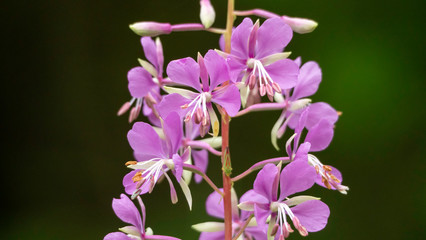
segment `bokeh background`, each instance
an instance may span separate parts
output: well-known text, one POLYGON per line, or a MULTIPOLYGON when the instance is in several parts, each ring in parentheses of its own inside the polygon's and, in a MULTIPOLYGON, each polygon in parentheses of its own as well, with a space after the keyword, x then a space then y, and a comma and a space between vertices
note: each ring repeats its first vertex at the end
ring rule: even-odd
MULTIPOLYGON (((113 213, 110 202, 123 191, 121 180, 127 170, 122 163, 133 159, 125 134, 131 128, 126 117, 117 117, 116 112, 123 102, 129 99, 126 75, 128 70, 138 64, 137 58, 144 56, 138 37, 129 30, 128 23, 150 20, 175 23, 198 22, 199 2, 194 0, 62 1, 2 1, 0 10, 1 29, 2 137, 1 197, 2 201, 0 239, 98 239, 124 225, 113 213)), ((329 224, 323 231, 310 234, 309 239, 424 239, 426 214, 425 181, 425 92, 425 1, 318 1, 236 0, 236 8, 242 10, 260 7, 282 14, 310 18, 319 22, 319 26, 313 33, 305 35, 296 34, 287 49, 293 52, 293 57, 302 56, 304 61, 316 60, 323 69, 323 81, 313 100, 328 102, 343 113, 336 126, 335 138, 328 149, 317 154, 321 160, 340 169, 344 175, 344 183, 352 188, 347 196, 315 186, 308 193, 322 198, 332 209, 329 224)), ((205 214, 204 201, 211 191, 206 183, 191 186, 194 199, 193 211, 189 212, 183 196, 177 205, 170 204, 168 184, 159 184, 151 195, 145 197, 148 224, 159 234, 171 235, 185 239, 197 239, 198 234, 189 228, 193 224, 214 219, 205 214)), ((269 141, 270 130, 279 114, 275 112, 251 114, 231 122, 231 148, 234 172, 238 174, 257 161, 282 154, 275 151, 269 141)), ((217 48, 218 36, 204 31, 161 36, 167 61, 188 56, 195 57, 198 50, 203 54, 210 48, 217 48)), ((218 16, 214 27, 223 27, 225 23, 226 0, 212 0, 218 16)), ((219 162, 212 158, 208 172, 220 186, 219 162)), ((239 195, 249 189, 255 174, 235 186, 239 195)), ((302 239, 296 233, 290 239, 302 239)))

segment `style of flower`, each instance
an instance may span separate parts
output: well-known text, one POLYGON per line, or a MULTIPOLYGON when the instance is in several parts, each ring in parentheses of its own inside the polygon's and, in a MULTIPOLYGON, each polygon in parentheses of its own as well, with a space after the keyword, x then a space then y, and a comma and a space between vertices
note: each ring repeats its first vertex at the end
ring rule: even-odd
POLYGON ((320 121, 309 129, 304 141, 304 143, 299 146, 301 135, 308 122, 310 106, 303 111, 299 119, 298 124, 295 128, 295 133, 289 140, 286 145, 286 152, 293 161, 304 161, 314 168, 317 174, 316 183, 321 186, 325 187, 329 189, 338 190, 341 194, 346 194, 349 189, 348 187, 341 184, 342 180, 342 174, 335 168, 331 166, 322 164, 317 157, 308 152, 314 152, 321 151, 328 147, 334 135, 334 123, 330 122, 328 118, 321 119, 320 121), (293 149, 291 146, 291 142, 293 139, 293 149))
POLYGON ((188 187, 184 180, 182 182, 183 163, 188 160, 190 153, 190 148, 185 149, 182 155, 177 154, 181 144, 182 136, 182 123, 180 118, 177 113, 171 113, 162 123, 162 128, 164 135, 164 140, 161 140, 159 136, 151 125, 143 122, 138 122, 134 124, 132 130, 129 131, 128 138, 130 145, 134 151, 134 155, 137 161, 131 161, 125 164, 130 168, 134 169, 123 178, 123 183, 126 193, 135 197, 140 194, 150 193, 159 179, 163 176, 168 180, 170 187, 172 203, 177 203, 177 195, 171 179, 166 172, 171 171, 180 185, 187 200, 190 207, 192 206, 192 198, 188 187))
POLYGON ((308 235, 308 232, 315 232, 321 230, 326 226, 330 211, 327 205, 321 201, 313 197, 305 196, 287 197, 291 195, 311 188, 315 181, 315 170, 305 162, 301 161, 295 161, 287 165, 280 174, 279 168, 273 164, 268 164, 258 173, 253 186, 253 190, 248 191, 243 197, 245 201, 240 204, 240 208, 253 208, 256 220, 259 225, 266 223, 269 216, 270 216, 268 232, 268 236, 275 236, 275 239, 283 239, 288 237, 293 230, 289 224, 290 220, 302 236, 308 235), (278 196, 278 188, 281 190, 278 196))
POLYGON ((171 93, 175 93, 164 97, 162 101, 158 106, 158 110, 161 116, 167 116, 170 112, 177 111, 187 122, 192 119, 196 124, 200 124, 200 135, 203 137, 212 125, 214 137, 218 136, 219 130, 219 122, 216 114, 212 106, 212 102, 222 107, 230 116, 234 116, 238 111, 241 105, 238 88, 232 84, 226 84, 218 86, 230 80, 228 66, 225 60, 214 51, 209 50, 204 58, 200 55, 198 57, 198 63, 193 59, 188 57, 170 62, 167 68, 167 73, 170 79, 175 83, 184 85, 195 89, 197 92, 184 89, 165 87, 165 90, 171 93))
POLYGON ((128 83, 128 88, 132 98, 131 100, 123 104, 117 114, 121 115, 128 111, 135 102, 135 106, 131 109, 129 117, 129 122, 133 121, 137 118, 141 111, 143 101, 144 103, 144 107, 143 112, 145 116, 148 116, 153 123, 158 123, 158 116, 154 116, 153 106, 161 100, 160 89, 164 84, 165 80, 162 75, 163 73, 163 64, 164 62, 163 51, 160 39, 158 37, 155 42, 149 37, 142 37, 141 42, 145 55, 149 62, 139 59, 139 61, 142 66, 133 68, 127 73, 128 83))
MULTIPOLYGON (((266 228, 262 226, 257 226, 255 219, 250 217, 250 212, 242 210, 240 214, 238 207, 238 198, 233 188, 231 192, 232 214, 232 227, 234 237, 241 229, 245 227, 244 231, 237 240, 249 240, 253 239, 260 240, 266 240, 266 228), (247 220, 248 222, 246 227, 245 225, 247 220)), ((193 225, 192 228, 196 230, 201 232, 199 239, 202 240, 223 240, 225 237, 224 229, 225 227, 224 223, 220 222, 205 222, 199 224, 193 225)), ((224 214, 223 197, 216 192, 212 192, 208 197, 206 201, 206 210, 209 215, 220 219, 224 219, 224 214)))
POLYGON ((241 24, 235 28, 232 34, 231 41, 231 54, 221 53, 228 57, 231 74, 231 79, 245 83, 245 87, 242 87, 241 92, 244 108, 250 91, 257 87, 261 96, 267 95, 271 102, 275 93, 281 93, 283 89, 289 89, 295 86, 299 69, 294 61, 287 59, 289 53, 282 53, 285 46, 290 42, 293 32, 291 28, 279 18, 273 18, 267 19, 260 27, 258 20, 254 25, 250 18, 245 18, 241 24))
POLYGON ((114 232, 107 234, 104 238, 104 240, 147 240, 152 239, 175 240, 180 240, 177 238, 168 236, 158 235, 153 235, 152 229, 148 227, 145 230, 145 224, 146 216, 145 207, 141 199, 138 198, 139 202, 142 212, 142 218, 137 208, 134 204, 125 194, 121 194, 120 199, 113 199, 112 206, 115 213, 122 221, 132 225, 119 228, 119 230, 123 232, 114 232))

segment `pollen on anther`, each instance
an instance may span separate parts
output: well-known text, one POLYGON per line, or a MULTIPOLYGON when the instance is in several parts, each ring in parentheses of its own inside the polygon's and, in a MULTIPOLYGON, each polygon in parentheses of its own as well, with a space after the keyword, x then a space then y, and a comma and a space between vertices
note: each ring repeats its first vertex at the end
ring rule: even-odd
POLYGON ((134 183, 142 180, 142 173, 143 172, 139 171, 132 177, 132 179, 134 183))
POLYGON ((137 164, 137 161, 127 161, 125 164, 125 166, 133 165, 137 164))

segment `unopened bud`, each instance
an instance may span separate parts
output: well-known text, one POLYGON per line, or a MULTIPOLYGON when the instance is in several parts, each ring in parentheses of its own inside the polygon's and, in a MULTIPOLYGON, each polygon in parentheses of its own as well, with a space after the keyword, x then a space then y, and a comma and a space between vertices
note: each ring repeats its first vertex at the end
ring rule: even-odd
POLYGON ((200 7, 201 5, 200 12, 200 17, 201 21, 205 28, 210 28, 213 24, 215 20, 215 12, 210 2, 210 0, 200 0, 200 7))
POLYGON ((293 31, 302 34, 309 33, 315 30, 315 29, 318 25, 318 23, 312 20, 308 19, 291 17, 285 16, 280 17, 283 19, 285 23, 286 23, 291 27, 293 31))
POLYGON ((172 31, 172 26, 168 23, 148 22, 136 22, 138 23, 130 24, 129 26, 132 31, 141 36, 155 36, 163 34, 170 34, 172 31))

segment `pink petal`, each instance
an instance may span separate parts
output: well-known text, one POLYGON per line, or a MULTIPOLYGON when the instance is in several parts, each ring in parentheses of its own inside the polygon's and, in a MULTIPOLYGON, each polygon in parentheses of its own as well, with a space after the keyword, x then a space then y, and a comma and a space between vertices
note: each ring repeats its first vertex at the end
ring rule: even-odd
POLYGON ((248 40, 253 24, 252 20, 249 18, 245 18, 242 23, 237 26, 233 31, 231 39, 231 44, 232 48, 231 50, 231 54, 235 55, 238 57, 246 59, 248 56, 248 40))
POLYGON ((117 216, 118 217, 124 222, 131 224, 136 227, 137 227, 140 232, 142 232, 141 229, 143 228, 140 214, 138 210, 134 204, 125 194, 121 194, 119 199, 113 199, 112 205, 113 209, 117 216))
POLYGON ((307 135, 305 139, 305 142, 307 142, 311 143, 311 147, 310 151, 314 152, 321 151, 328 147, 333 137, 334 133, 334 124, 329 122, 327 119, 321 119, 318 123, 309 130, 307 135))
POLYGON ((199 77, 200 75, 200 68, 198 64, 194 59, 189 57, 173 61, 168 64, 167 68, 167 72, 168 76, 173 82, 182 84, 193 88, 201 92, 201 85, 199 77))
POLYGON ((299 71, 297 64, 293 61, 289 59, 284 59, 275 62, 269 65, 265 66, 265 68, 268 73, 274 82, 278 83, 281 88, 284 89, 289 89, 295 86, 297 82, 299 71))
POLYGON ((205 65, 207 69, 208 73, 210 77, 210 84, 209 91, 211 92, 220 84, 226 81, 230 80, 228 65, 227 66, 226 60, 213 50, 209 50, 205 56, 204 61, 205 59, 205 65))
POLYGON ((121 232, 113 232, 108 234, 104 237, 104 239, 102 240, 133 240, 133 239, 129 237, 125 234, 121 232))
POLYGON ((188 111, 190 109, 182 109, 181 107, 191 102, 191 100, 184 97, 177 93, 173 93, 164 97, 161 102, 157 105, 157 110, 162 118, 166 118, 170 113, 175 112, 182 118, 183 118, 188 111))
POLYGON ((181 239, 173 237, 161 235, 146 235, 145 238, 145 240, 181 240, 181 239))
POLYGON ((310 166, 307 162, 303 161, 293 161, 285 167, 281 173, 280 180, 280 201, 287 197, 295 193, 304 191, 312 187, 315 182, 316 173, 315 169, 310 166))
MULTIPOLYGON (((265 205, 269 204, 269 200, 264 197, 253 190, 250 190, 245 193, 244 193, 240 199, 240 203, 244 203, 243 202, 256 204, 265 205)), ((245 219, 248 218, 251 213, 251 212, 243 210, 241 210, 241 219, 245 219)))
MULTIPOLYGON (((207 169, 208 163, 208 154, 207 150, 191 150, 192 158, 193 156, 194 165, 199 168, 205 173, 207 169)), ((195 174, 194 179, 195 177, 195 182, 199 183, 202 181, 202 177, 200 176, 201 175, 195 174)))
POLYGON ((224 231, 219 231, 221 232, 202 232, 200 235, 199 240, 224 240, 225 238, 224 231))
POLYGON ((306 123, 306 129, 310 129, 315 125, 322 119, 326 119, 328 121, 332 124, 334 124, 338 119, 338 115, 336 110, 328 104, 324 102, 316 102, 318 103, 314 103, 309 106, 309 112, 308 117, 306 123))
POLYGON ((303 161, 307 162, 308 160, 308 152, 309 154, 311 144, 308 142, 304 142, 306 143, 301 144, 297 150, 294 160, 295 161, 303 161))
POLYGON ((247 227, 245 230, 245 233, 250 235, 255 238, 253 239, 260 240, 267 240, 267 225, 262 225, 264 226, 247 227))
POLYGON ((234 84, 233 86, 232 84, 219 90, 213 92, 212 95, 212 102, 214 102, 225 108, 226 111, 231 117, 236 115, 238 112, 241 106, 241 99, 240 94, 238 89, 234 84))
POLYGON ((145 96, 152 89, 157 86, 152 80, 151 74, 147 71, 141 67, 135 67, 130 70, 127 75, 128 81, 128 88, 132 97, 139 98, 141 98, 145 96))
POLYGON ((143 122, 138 122, 133 125, 133 129, 128 132, 127 137, 130 145, 135 152, 143 153, 145 155, 150 155, 160 157, 167 157, 163 150, 161 141, 159 137, 151 125, 143 122))
POLYGON ((268 164, 263 167, 263 168, 258 174, 254 182, 253 188, 255 192, 261 195, 270 201, 277 201, 276 197, 278 188, 278 184, 275 184, 277 177, 279 174, 277 166, 273 164, 268 164))
POLYGON ((316 62, 310 61, 306 63, 300 68, 300 70, 297 83, 293 91, 291 98, 291 100, 296 100, 305 97, 313 95, 317 90, 321 81, 322 77, 322 73, 320 68, 318 64, 316 62))
POLYGON ((297 57, 294 61, 298 66, 300 69, 302 59, 301 59, 300 55, 299 57, 297 57))
POLYGON ((176 153, 180 147, 182 143, 183 133, 183 128, 181 118, 176 112, 172 112, 164 119, 163 130, 166 137, 166 141, 169 143, 170 147, 169 152, 169 156, 171 156, 176 153))
POLYGON ((172 157, 174 165, 174 170, 173 172, 178 182, 180 182, 181 178, 182 178, 183 168, 183 162, 181 158, 178 154, 174 154, 172 157))
POLYGON ((282 19, 278 18, 270 18, 265 21, 260 27, 258 31, 257 46, 256 58, 259 59, 270 55, 275 53, 282 52, 284 48, 290 41, 293 35, 293 32, 290 26, 285 23, 282 19))
POLYGON ((295 216, 299 219, 301 224, 305 227, 308 232, 316 232, 322 230, 327 224, 328 218, 330 214, 330 211, 327 205, 321 201, 317 200, 309 200, 291 208, 291 209, 295 216))
MULTIPOLYGON (((209 195, 206 201, 206 210, 209 215, 215 217, 222 219, 224 218, 224 213, 223 198, 220 194, 215 191, 209 195)), ((220 189, 221 191, 224 189, 220 189)))
POLYGON ((145 56, 155 67, 157 70, 159 67, 157 55, 157 50, 155 42, 150 38, 152 37, 143 37, 141 38, 141 42, 145 55, 145 56))

